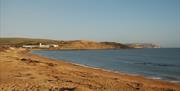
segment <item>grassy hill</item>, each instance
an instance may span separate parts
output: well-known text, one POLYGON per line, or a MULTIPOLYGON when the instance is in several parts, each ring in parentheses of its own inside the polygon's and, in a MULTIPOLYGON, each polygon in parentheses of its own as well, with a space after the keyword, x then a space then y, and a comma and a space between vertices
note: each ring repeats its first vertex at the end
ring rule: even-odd
POLYGON ((40 43, 45 44, 57 44, 60 46, 56 49, 101 49, 116 48, 129 48, 128 46, 120 43, 112 42, 98 42, 83 40, 79 40, 67 41, 53 40, 45 39, 41 39, 25 38, 0 38, 0 46, 8 46, 21 47, 23 45, 36 45, 40 43))
POLYGON ((35 45, 40 43, 47 44, 51 43, 52 44, 56 44, 59 42, 56 40, 43 39, 39 39, 27 38, 0 38, 0 45, 4 45, 17 46, 21 46, 26 44, 27 45, 35 45))

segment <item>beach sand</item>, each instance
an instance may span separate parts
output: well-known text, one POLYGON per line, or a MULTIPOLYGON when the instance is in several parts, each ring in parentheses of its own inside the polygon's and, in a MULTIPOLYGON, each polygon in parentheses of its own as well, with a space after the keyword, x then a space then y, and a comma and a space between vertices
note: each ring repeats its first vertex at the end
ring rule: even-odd
POLYGON ((12 49, 5 50, 1 50, 0 53, 0 91, 180 91, 180 84, 178 83, 172 83, 164 81, 144 78, 143 76, 131 76, 127 74, 121 73, 116 73, 100 69, 96 69, 85 67, 70 63, 59 60, 55 60, 40 56, 32 54, 26 50, 21 48, 17 49, 18 48, 10 48, 12 49))

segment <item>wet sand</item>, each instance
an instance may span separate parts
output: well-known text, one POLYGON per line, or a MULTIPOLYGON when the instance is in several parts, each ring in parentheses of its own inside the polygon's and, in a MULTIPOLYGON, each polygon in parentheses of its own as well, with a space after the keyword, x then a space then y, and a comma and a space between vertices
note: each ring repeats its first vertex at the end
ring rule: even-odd
POLYGON ((0 91, 180 91, 180 84, 178 83, 172 83, 164 81, 144 78, 143 76, 132 76, 125 74, 121 73, 117 73, 101 70, 103 69, 96 69, 85 67, 70 63, 59 60, 55 60, 40 56, 32 54, 26 50, 24 49, 18 49, 10 48, 12 49, 4 50, 0 51, 0 91))

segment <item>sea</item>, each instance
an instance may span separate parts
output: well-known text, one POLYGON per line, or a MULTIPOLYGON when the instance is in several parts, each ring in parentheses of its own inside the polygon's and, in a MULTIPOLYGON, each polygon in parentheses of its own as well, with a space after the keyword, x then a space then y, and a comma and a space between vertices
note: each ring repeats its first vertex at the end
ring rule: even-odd
POLYGON ((73 63, 90 67, 103 69, 105 70, 117 72, 124 73, 132 75, 141 75, 151 79, 159 79, 168 81, 176 83, 180 83, 180 48, 148 48, 146 49, 113 49, 93 50, 38 50, 32 51, 33 54, 37 54, 43 56, 58 60, 63 60, 67 62, 73 63))

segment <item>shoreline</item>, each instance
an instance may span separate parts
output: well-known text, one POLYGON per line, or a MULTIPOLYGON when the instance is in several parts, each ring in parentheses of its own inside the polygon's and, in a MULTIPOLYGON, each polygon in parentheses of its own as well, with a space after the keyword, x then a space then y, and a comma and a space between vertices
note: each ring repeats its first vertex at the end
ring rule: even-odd
MULTIPOLYGON (((151 80, 157 80, 165 82, 174 83, 180 84, 180 81, 179 81, 175 82, 177 81, 162 79, 161 77, 149 76, 145 76, 140 74, 134 73, 130 73, 119 71, 115 71, 102 68, 89 66, 87 65, 81 64, 70 62, 60 59, 51 58, 38 54, 33 54, 32 51, 37 51, 35 50, 31 50, 30 53, 31 55, 35 55, 46 58, 52 60, 54 60, 64 62, 70 64, 79 66, 92 69, 105 71, 108 72, 124 75, 133 76, 143 77, 143 78, 151 80)), ((74 51, 83 50, 108 50, 106 49, 65 49, 61 51, 73 51, 76 50, 74 51)), ((45 51, 52 51, 50 50, 42 50, 45 51)), ((108 49, 111 50, 117 50, 115 49, 108 49)))
MULTIPOLYGON (((171 80, 163 79, 160 77, 151 76, 147 76, 136 73, 130 73, 119 71, 115 71, 102 68, 87 66, 89 65, 77 64, 79 63, 66 62, 69 63, 80 66, 89 68, 93 69, 97 70, 95 69, 109 72, 120 74, 131 76, 138 76, 142 77, 146 79, 151 79, 149 80, 153 79, 151 80, 157 80, 167 82, 173 83, 177 84, 175 83, 180 84, 180 81, 171 80)), ((50 59, 51 59, 51 58, 50 57, 50 59)), ((54 60, 54 59, 53 58, 53 60, 54 60)), ((55 60, 56 60, 56 59, 55 58, 55 60)), ((58 60, 57 59, 57 61, 58 61, 58 60)))
POLYGON ((113 73, 122 74, 120 75, 124 74, 122 75, 134 76, 138 76, 142 77, 146 79, 151 79, 149 80, 153 79, 151 80, 157 80, 167 82, 180 84, 180 81, 168 80, 160 78, 162 77, 149 76, 145 76, 140 74, 134 73, 130 73, 119 71, 115 71, 102 68, 94 67, 86 65, 76 63, 70 62, 60 59, 55 59, 40 55, 36 54, 31 53, 33 54, 31 55, 37 55, 38 56, 47 58, 51 60, 61 61, 66 63, 75 65, 87 68, 98 70, 100 70, 113 73))
MULTIPOLYGON (((123 71, 119 72, 121 71, 115 71, 102 68, 94 67, 93 67, 86 65, 76 63, 70 62, 66 62, 68 63, 79 66, 88 68, 92 69, 105 71, 108 72, 115 73, 123 75, 133 76, 137 76, 142 77, 146 79, 151 79, 149 80, 153 79, 151 80, 157 80, 167 82, 180 84, 180 81, 176 81, 163 79, 161 77, 149 76, 145 76, 140 74, 134 73, 121 72, 123 71)), ((57 59, 53 59, 51 60, 55 60, 57 59)), ((62 61, 61 58, 60 60, 62 61)), ((43 55, 42 57, 44 57, 43 55)), ((65 62, 64 60, 63 62, 65 62)))
POLYGON ((142 76, 136 75, 133 76, 125 73, 119 72, 118 73, 102 69, 89 67, 63 61, 64 60, 57 60, 49 58, 39 55, 35 54, 31 54, 31 52, 23 49, 11 49, 4 52, 1 52, 0 58, 0 72, 3 74, 0 74, 1 79, 0 80, 1 84, 0 85, 0 90, 2 91, 13 90, 22 90, 22 89, 34 91, 40 90, 41 91, 48 91, 52 90, 56 91, 60 91, 66 88, 69 91, 180 91, 180 84, 176 83, 172 83, 160 80, 148 79, 142 76))
MULTIPOLYGON (((32 51, 36 51, 37 50, 32 50, 31 49, 30 54, 35 55, 42 57, 43 57, 47 58, 51 60, 61 61, 67 63, 68 63, 79 66, 88 68, 100 70, 114 73, 127 75, 132 76, 139 76, 144 78, 147 79, 157 80, 167 82, 180 84, 180 81, 171 80, 165 79, 164 79, 161 77, 152 76, 148 76, 136 73, 131 73, 119 71, 112 70, 96 67, 90 66, 82 64, 75 63, 67 61, 60 59, 51 58, 38 54, 33 54, 32 51)), ((106 49, 81 49, 84 50, 108 50, 106 49)), ((72 49, 68 50, 64 49, 66 50, 61 50, 64 51, 73 51, 76 50, 74 51, 82 50, 80 49, 75 50, 77 49, 70 50, 72 49)), ((42 50, 45 51, 52 51, 50 50, 42 50)), ((115 49, 108 49, 111 50, 117 50, 115 49)))

